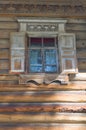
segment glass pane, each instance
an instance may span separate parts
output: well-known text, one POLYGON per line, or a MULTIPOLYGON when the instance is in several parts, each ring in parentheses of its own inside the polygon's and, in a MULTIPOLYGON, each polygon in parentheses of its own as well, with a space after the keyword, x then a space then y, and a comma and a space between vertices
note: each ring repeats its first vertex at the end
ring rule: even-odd
POLYGON ((47 47, 54 47, 55 45, 55 38, 44 38, 43 41, 44 46, 47 47))
POLYGON ((42 66, 30 66, 30 72, 42 72, 42 66))
POLYGON ((57 67, 55 66, 47 66, 49 65, 45 66, 45 72, 56 72, 57 71, 57 67))
POLYGON ((41 47, 42 45, 42 38, 30 38, 30 46, 33 47, 41 47))
POLYGON ((41 50, 30 50, 30 72, 42 72, 42 59, 41 50))
POLYGON ((52 49, 46 49, 44 52, 44 56, 46 66, 47 65, 55 65, 56 63, 56 50, 52 49))

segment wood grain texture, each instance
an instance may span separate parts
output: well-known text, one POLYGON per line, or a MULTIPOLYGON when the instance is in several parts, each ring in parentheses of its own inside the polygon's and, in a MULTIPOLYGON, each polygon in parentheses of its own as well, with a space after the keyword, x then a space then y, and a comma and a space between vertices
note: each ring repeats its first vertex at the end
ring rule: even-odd
POLYGON ((31 113, 29 114, 0 114, 0 122, 3 123, 64 123, 62 122, 67 123, 86 123, 86 118, 85 114, 79 113, 74 114, 72 113, 35 113, 37 114, 33 113, 31 115, 31 113))
MULTIPOLYGON (((86 70, 86 59, 85 58, 82 58, 78 59, 78 66, 79 70, 80 70, 86 70)), ((86 71, 83 71, 85 72, 86 72, 86 71)))
POLYGON ((30 91, 28 92, 10 92, 0 93, 0 102, 86 102, 86 92, 84 91, 77 91, 79 92, 75 91, 56 91, 58 92, 52 91, 45 91, 39 92, 41 91, 37 92, 30 91))
POLYGON ((9 69, 9 60, 0 60, 0 69, 9 69))
POLYGON ((70 23, 72 24, 68 23, 66 25, 66 29, 72 31, 84 31, 82 32, 86 31, 86 23, 81 24, 79 23, 75 24, 77 23, 70 23))
POLYGON ((0 59, 9 59, 9 49, 0 49, 0 59))
POLYGON ((86 50, 84 49, 78 49, 77 52, 77 58, 86 58, 86 50))
POLYGON ((0 48, 9 48, 10 47, 10 43, 9 39, 0 39, 0 48))
POLYGON ((79 49, 86 49, 86 40, 77 40, 76 43, 76 48, 79 49))
POLYGON ((38 124, 40 123, 28 124, 24 125, 26 124, 21 124, 17 123, 19 124, 15 124, 12 126, 8 125, 6 126, 2 125, 0 128, 0 130, 86 130, 86 125, 84 124, 64 124, 62 123, 58 124, 60 123, 54 124, 56 123, 52 124, 54 123, 48 124, 50 123, 44 124, 45 123, 40 124, 42 123, 38 124))
MULTIPOLYGON (((0 91, 3 92, 13 92, 11 91, 15 92, 18 91, 22 92, 34 90, 34 92, 46 90, 45 91, 49 90, 47 91, 52 90, 56 90, 54 91, 59 90, 63 90, 63 91, 67 90, 71 90, 69 91, 74 90, 78 90, 76 91, 81 90, 86 90, 86 82, 84 81, 80 81, 80 78, 76 77, 72 79, 74 80, 72 81, 70 81, 72 82, 68 85, 52 84, 48 85, 42 85, 28 84, 14 84, 16 85, 12 84, 13 85, 9 84, 10 85, 6 84, 2 85, 4 84, 0 84, 0 91)), ((5 83, 6 79, 5 75, 1 75, 2 79, 1 77, 1 81, 4 81, 5 83)), ((11 81, 9 77, 11 76, 8 76, 7 80, 9 81, 10 80, 11 81)), ((14 76, 13 77, 12 75, 13 82, 15 78, 13 78, 14 76)))
POLYGON ((16 113, 16 115, 19 111, 20 113, 35 112, 68 112, 73 113, 71 112, 77 113, 81 113, 79 112, 86 113, 86 103, 63 103, 65 102, 61 103, 55 102, 57 103, 52 102, 54 103, 12 103, 4 104, 0 104, 0 113, 8 113, 8 112, 12 114, 12 113, 16 113))
POLYGON ((6 30, 9 29, 18 29, 18 23, 16 22, 9 22, 11 21, 7 22, 3 22, 5 21, 1 22, 0 20, 0 29, 6 30))

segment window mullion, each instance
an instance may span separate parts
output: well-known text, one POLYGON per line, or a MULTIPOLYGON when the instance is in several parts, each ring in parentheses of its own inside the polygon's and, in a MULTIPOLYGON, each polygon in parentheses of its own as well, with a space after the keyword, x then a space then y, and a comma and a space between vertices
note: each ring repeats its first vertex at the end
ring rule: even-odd
POLYGON ((42 52, 42 72, 44 72, 44 51, 43 40, 43 36, 42 39, 42 50, 41 48, 42 52))

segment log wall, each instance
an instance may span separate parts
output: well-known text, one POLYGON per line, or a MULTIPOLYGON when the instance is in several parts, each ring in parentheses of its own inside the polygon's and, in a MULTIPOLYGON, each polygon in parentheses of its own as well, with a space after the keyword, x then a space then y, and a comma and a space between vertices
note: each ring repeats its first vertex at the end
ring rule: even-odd
MULTIPOLYGON (((58 84, 54 85, 53 84, 49 85, 33 85, 35 84, 28 85, 30 84, 22 85, 11 85, 13 84, 18 84, 18 75, 10 74, 8 75, 10 68, 10 33, 18 31, 19 27, 17 22, 16 19, 12 18, 6 18, 4 17, 0 19, 0 130, 49 130, 47 129, 54 130, 86 130, 86 91, 85 93, 86 87, 86 76, 79 75, 74 78, 72 84, 62 86, 58 84), (84 81, 79 81, 79 80, 83 80, 84 81)), ((85 53, 86 47, 86 21, 84 20, 75 20, 69 19, 67 24, 66 25, 66 30, 67 32, 71 32, 76 34, 76 41, 77 55, 79 71, 82 72, 86 72, 86 51, 85 53)))

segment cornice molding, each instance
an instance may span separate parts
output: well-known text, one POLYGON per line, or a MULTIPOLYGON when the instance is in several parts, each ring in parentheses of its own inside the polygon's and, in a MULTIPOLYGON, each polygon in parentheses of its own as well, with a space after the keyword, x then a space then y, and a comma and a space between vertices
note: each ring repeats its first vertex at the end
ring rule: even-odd
POLYGON ((0 1, 0 15, 3 14, 8 15, 8 14, 12 15, 10 14, 20 15, 25 16, 23 15, 27 16, 31 15, 35 16, 35 15, 37 16, 42 15, 47 16, 45 15, 50 16, 62 16, 66 17, 70 16, 73 17, 71 16, 75 17, 73 16, 82 17, 86 17, 86 1, 85 4, 82 4, 82 1, 80 5, 80 2, 78 3, 75 2, 75 4, 72 3, 72 5, 70 1, 70 3, 66 3, 62 2, 64 3, 58 2, 57 4, 57 1, 55 5, 54 1, 51 5, 52 0, 51 0, 50 4, 49 2, 44 3, 46 2, 43 3, 43 0, 42 3, 37 3, 37 2, 35 3, 28 2, 25 0, 24 2, 20 1, 22 2, 17 1, 16 3, 12 0, 10 1, 0 1))

